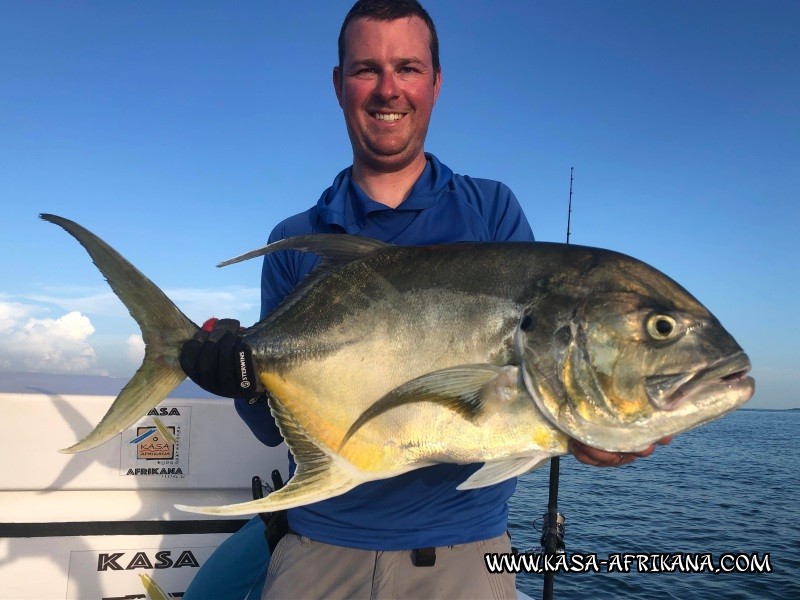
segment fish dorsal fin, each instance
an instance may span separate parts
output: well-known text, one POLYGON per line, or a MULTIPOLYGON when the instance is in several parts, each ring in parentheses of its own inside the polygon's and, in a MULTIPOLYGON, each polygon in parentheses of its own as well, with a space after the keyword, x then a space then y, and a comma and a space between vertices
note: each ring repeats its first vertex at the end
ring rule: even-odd
POLYGON ((302 281, 265 319, 254 325, 251 329, 261 326, 267 321, 271 321, 284 313, 302 298, 324 277, 341 266, 369 255, 375 251, 393 245, 374 239, 355 235, 335 234, 309 234, 283 239, 263 247, 219 263, 217 267, 222 267, 256 257, 286 250, 309 252, 317 255, 321 259, 302 281))
POLYGON ((545 452, 537 452, 529 455, 486 463, 455 489, 460 490, 467 490, 490 486, 523 474, 538 467, 553 455, 545 452))
POLYGON ((222 267, 256 257, 265 255, 284 250, 292 250, 310 252, 318 255, 322 260, 317 268, 327 269, 339 266, 368 255, 374 251, 392 245, 385 242, 361 236, 338 234, 309 234, 286 238, 257 249, 219 263, 217 267, 222 267))
POLYGON ((369 421, 394 408, 416 402, 433 402, 450 408, 470 420, 478 418, 492 401, 507 401, 515 397, 519 388, 517 367, 501 367, 489 364, 475 364, 454 367, 432 372, 409 381, 396 388, 381 398, 364 411, 351 426, 340 444, 339 451, 359 429, 369 421))

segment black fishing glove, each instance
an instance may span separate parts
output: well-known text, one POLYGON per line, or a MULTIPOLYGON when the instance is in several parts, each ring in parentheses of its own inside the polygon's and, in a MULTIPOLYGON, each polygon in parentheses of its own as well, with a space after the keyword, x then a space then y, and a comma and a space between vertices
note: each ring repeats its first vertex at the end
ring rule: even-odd
POLYGON ((187 376, 204 390, 223 397, 250 399, 262 395, 264 391, 259 383, 250 347, 239 337, 240 325, 239 320, 229 319, 209 319, 192 339, 185 343, 180 354, 180 365, 187 376))

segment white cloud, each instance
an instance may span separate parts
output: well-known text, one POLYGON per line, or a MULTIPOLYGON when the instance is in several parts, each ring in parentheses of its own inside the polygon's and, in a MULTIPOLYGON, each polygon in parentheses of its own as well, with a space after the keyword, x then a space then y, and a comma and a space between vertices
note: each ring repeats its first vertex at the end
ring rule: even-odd
POLYGON ((55 305, 69 312, 76 311, 87 314, 117 317, 128 315, 125 307, 111 290, 99 292, 85 289, 67 288, 60 290, 52 290, 58 295, 48 294, 31 294, 26 296, 26 300, 42 304, 55 305))
POLYGON ((70 312, 58 318, 38 318, 32 315, 39 309, 18 303, 0 302, 0 369, 6 371, 23 371, 69 373, 106 374, 97 369, 95 352, 88 340, 95 330, 88 317, 76 311, 70 312))
MULTIPOLYGON (((29 294, 13 297, 0 291, 0 371, 24 371, 66 373, 129 375, 142 363, 144 344, 137 327, 125 308, 112 292, 95 287, 54 287, 41 294, 29 294)), ((255 323, 259 316, 260 292, 258 288, 229 287, 222 289, 179 288, 164 291, 190 319, 200 324, 211 316, 239 319, 245 327, 255 323)))
MULTIPOLYGON (((237 318, 247 325, 254 323, 259 317, 260 307, 260 288, 235 286, 222 289, 180 288, 163 290, 165 294, 191 319, 201 322, 212 316, 223 318, 237 318)), ((49 289, 47 294, 27 294, 24 299, 38 304, 53 305, 69 312, 76 311, 89 315, 127 318, 128 312, 119 299, 108 289, 69 287, 49 289)))
POLYGON ((219 290, 212 290, 191 288, 175 289, 164 291, 168 296, 176 303, 187 316, 198 324, 213 316, 220 318, 235 318, 241 320, 243 325, 248 326, 254 323, 258 320, 260 309, 260 288, 251 288, 238 287, 219 290))
POLYGON ((0 334, 4 334, 14 328, 18 323, 32 312, 33 308, 19 303, 11 302, 6 302, 0 301, 0 334))
POLYGON ((138 367, 143 361, 145 349, 145 344, 141 335, 137 334, 132 334, 127 340, 127 356, 131 364, 138 368, 138 367))

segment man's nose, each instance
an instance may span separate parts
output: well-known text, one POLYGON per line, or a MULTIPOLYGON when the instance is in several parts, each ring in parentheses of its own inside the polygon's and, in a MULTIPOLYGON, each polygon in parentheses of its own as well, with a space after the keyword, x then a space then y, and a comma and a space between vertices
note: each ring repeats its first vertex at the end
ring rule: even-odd
POLYGON ((399 88, 394 73, 382 73, 379 77, 376 88, 375 93, 382 101, 387 102, 399 96, 399 88))

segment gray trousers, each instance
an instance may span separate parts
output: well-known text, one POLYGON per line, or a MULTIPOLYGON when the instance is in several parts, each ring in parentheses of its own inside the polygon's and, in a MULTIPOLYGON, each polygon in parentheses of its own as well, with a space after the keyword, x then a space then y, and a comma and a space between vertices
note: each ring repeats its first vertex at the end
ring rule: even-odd
POLYGON ((511 551, 510 540, 506 534, 487 540, 460 545, 436 548, 436 561, 433 567, 414 566, 410 551, 372 551, 333 546, 288 533, 279 543, 272 556, 261 600, 300 599, 465 599, 469 598, 490 599, 516 599, 515 574, 490 574, 485 566, 484 553, 505 553, 511 551))

